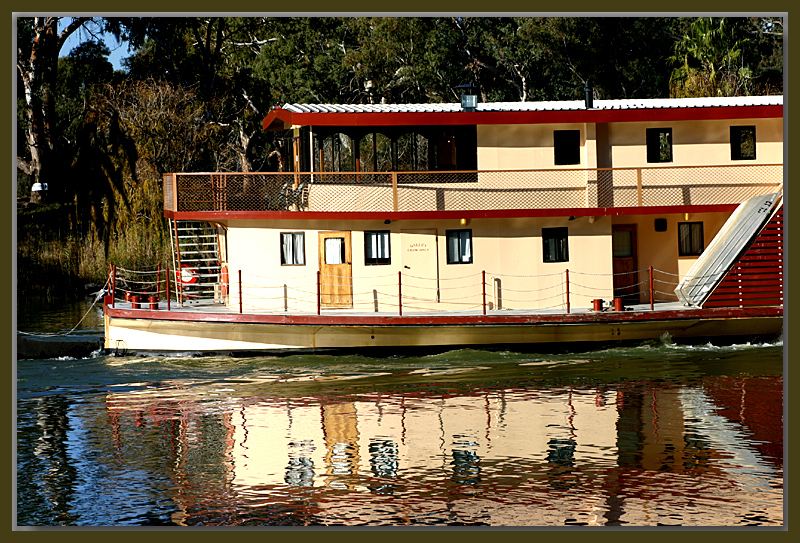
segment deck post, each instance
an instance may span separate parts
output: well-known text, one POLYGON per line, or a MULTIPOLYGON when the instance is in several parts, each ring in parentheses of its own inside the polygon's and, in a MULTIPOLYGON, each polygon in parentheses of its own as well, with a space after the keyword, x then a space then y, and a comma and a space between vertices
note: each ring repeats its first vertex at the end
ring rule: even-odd
POLYGON ((485 317, 486 313, 486 274, 485 270, 482 270, 482 306, 483 314, 485 317))
POLYGON ((569 279, 569 271, 567 268, 565 271, 566 297, 566 312, 570 314, 570 302, 569 279))
POLYGON ((116 265, 112 265, 111 283, 111 287, 112 301, 111 306, 113 309, 115 302, 115 295, 116 269, 116 265))
POLYGON ((642 190, 643 192, 642 181, 642 168, 637 168, 637 204, 640 208, 643 204, 643 197, 642 190))
POLYGON ((398 185, 397 172, 393 171, 391 173, 391 177, 393 200, 393 211, 397 212, 399 208, 398 203, 398 185))
POLYGON ((284 311, 287 312, 288 310, 288 288, 286 284, 283 285, 284 306, 284 311))
POLYGON ((649 289, 650 303, 650 307, 651 311, 654 310, 654 296, 653 273, 653 268, 652 264, 649 268, 649 289))
POLYGON ((238 270, 238 281, 239 301, 239 314, 243 313, 242 291, 242 269, 238 270))
POLYGON ((157 273, 156 289, 156 294, 159 299, 161 294, 160 287, 161 266, 161 264, 159 261, 157 273))
POLYGON ((398 271, 398 301, 399 315, 402 316, 402 271, 398 271))
POLYGON ((167 309, 169 312, 171 308, 170 293, 169 269, 167 266, 166 270, 166 274, 165 278, 166 284, 166 293, 167 309))
POLYGON ((321 315, 321 294, 320 275, 320 271, 316 271, 316 280, 317 302, 317 315, 321 315))

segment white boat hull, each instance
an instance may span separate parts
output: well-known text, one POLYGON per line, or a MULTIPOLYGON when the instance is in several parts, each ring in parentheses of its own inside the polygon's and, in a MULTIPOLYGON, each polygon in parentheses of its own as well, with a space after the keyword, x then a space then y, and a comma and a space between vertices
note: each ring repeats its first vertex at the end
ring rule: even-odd
POLYGON ((778 316, 660 319, 655 315, 648 319, 638 318, 626 313, 626 320, 567 322, 491 323, 462 323, 381 325, 335 324, 283 324, 248 322, 199 321, 135 318, 106 316, 105 350, 121 353, 142 352, 182 353, 187 352, 289 352, 339 350, 354 350, 368 348, 400 348, 519 345, 532 344, 563 344, 567 349, 577 344, 605 343, 657 339, 666 333, 676 339, 780 335, 782 328, 782 318, 778 316))

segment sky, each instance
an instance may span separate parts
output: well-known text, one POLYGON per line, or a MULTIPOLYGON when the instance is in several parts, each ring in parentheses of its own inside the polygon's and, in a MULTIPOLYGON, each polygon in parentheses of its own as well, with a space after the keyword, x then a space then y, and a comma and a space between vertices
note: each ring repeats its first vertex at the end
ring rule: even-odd
MULTIPOLYGON (((104 42, 111 52, 108 58, 115 70, 123 70, 122 60, 132 55, 128 50, 127 42, 117 43, 115 38, 109 34, 103 34, 104 42)), ((84 29, 79 29, 70 36, 66 41, 59 55, 61 57, 67 56, 75 47, 94 38, 84 29)), ((60 26, 60 31, 66 25, 62 19, 60 26)))

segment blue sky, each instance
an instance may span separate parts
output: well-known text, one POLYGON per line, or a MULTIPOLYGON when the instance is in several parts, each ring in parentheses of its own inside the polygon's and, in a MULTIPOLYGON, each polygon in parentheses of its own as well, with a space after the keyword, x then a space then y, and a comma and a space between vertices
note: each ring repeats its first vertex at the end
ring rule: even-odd
MULTIPOLYGON (((117 43, 114 37, 109 34, 103 34, 103 39, 107 46, 111 52, 108 58, 115 70, 122 70, 123 68, 121 61, 125 58, 129 57, 132 53, 128 51, 127 42, 117 43)), ((82 28, 75 32, 68 38, 59 54, 60 57, 67 56, 77 46, 86 41, 93 39, 91 35, 84 29, 82 28)), ((59 29, 62 29, 65 25, 63 19, 59 29)))

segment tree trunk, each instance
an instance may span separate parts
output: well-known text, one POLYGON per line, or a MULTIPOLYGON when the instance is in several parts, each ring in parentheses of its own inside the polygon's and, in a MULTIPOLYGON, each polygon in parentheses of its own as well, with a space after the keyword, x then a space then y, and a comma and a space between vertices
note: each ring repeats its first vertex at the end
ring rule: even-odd
POLYGON ((29 57, 25 57, 19 48, 17 66, 23 81, 28 123, 26 130, 26 138, 31 158, 23 170, 31 176, 34 184, 31 196, 31 202, 39 202, 50 187, 58 191, 59 186, 57 176, 58 169, 56 144, 57 136, 54 132, 56 125, 55 99, 54 95, 57 79, 58 56, 67 37, 76 31, 88 18, 75 18, 59 35, 58 30, 59 17, 35 17, 34 22, 34 34, 29 57))

